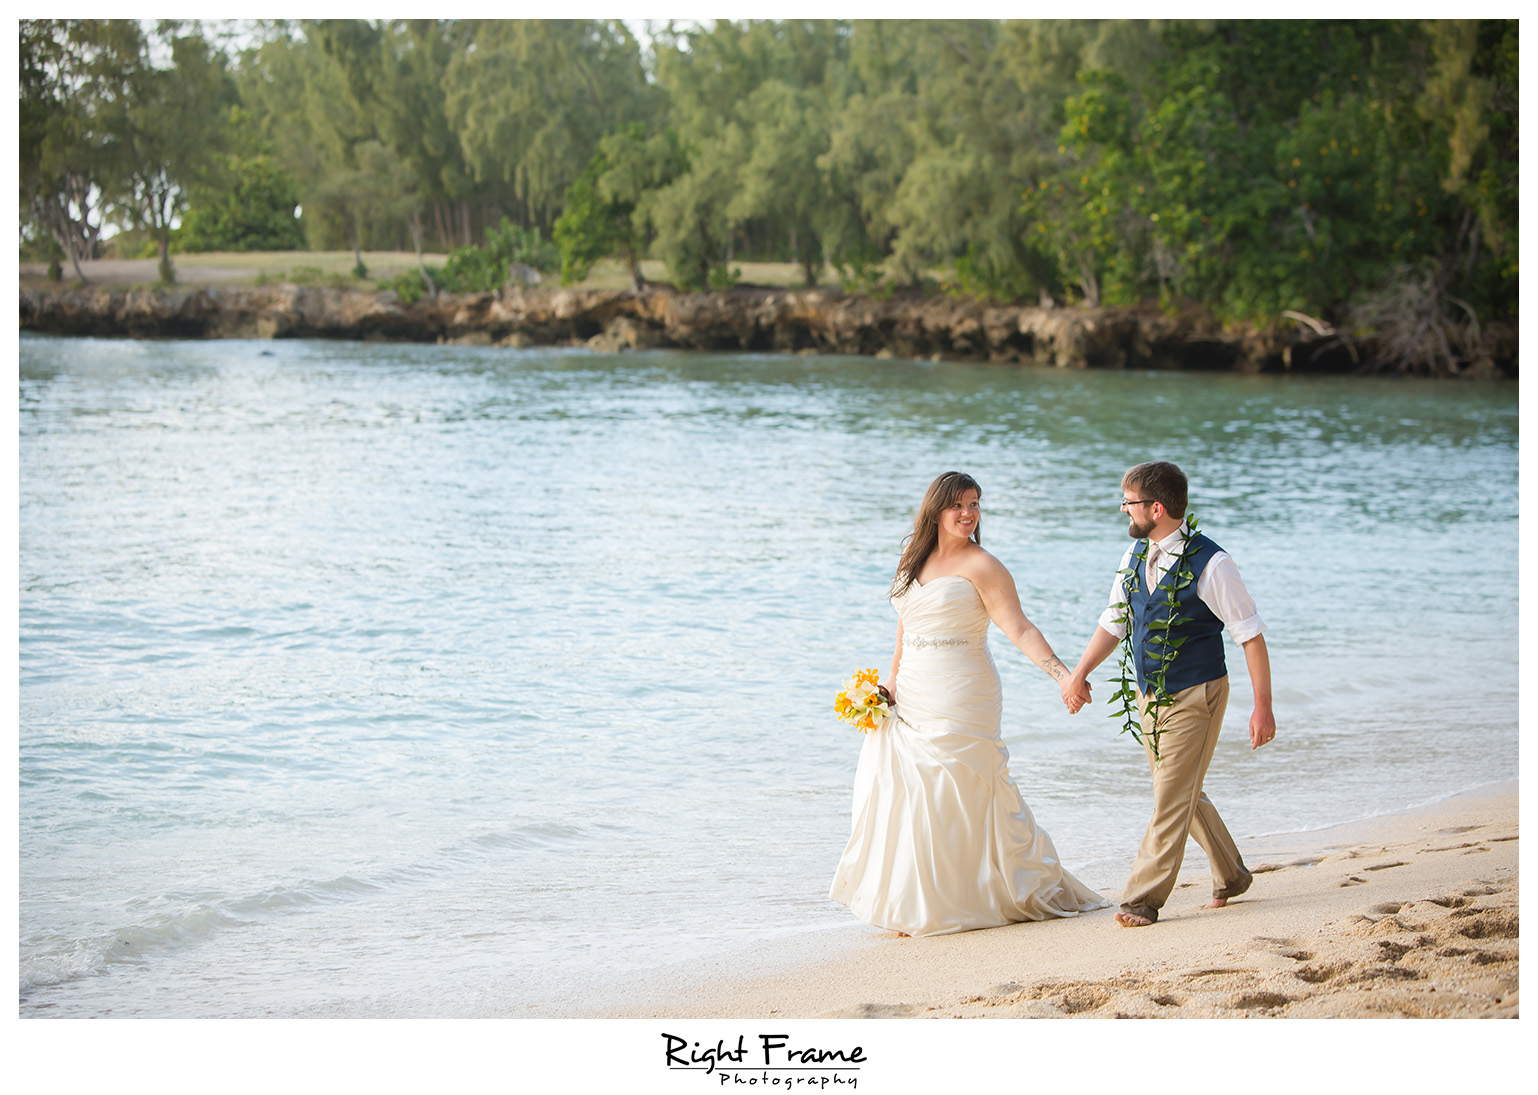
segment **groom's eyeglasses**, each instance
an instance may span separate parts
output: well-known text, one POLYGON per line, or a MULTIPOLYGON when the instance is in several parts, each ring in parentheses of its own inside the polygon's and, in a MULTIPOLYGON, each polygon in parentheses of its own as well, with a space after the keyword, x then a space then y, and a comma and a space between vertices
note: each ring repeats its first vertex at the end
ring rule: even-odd
POLYGON ((1130 506, 1134 505, 1149 504, 1157 500, 1124 500, 1120 505, 1120 509, 1124 511, 1130 506))

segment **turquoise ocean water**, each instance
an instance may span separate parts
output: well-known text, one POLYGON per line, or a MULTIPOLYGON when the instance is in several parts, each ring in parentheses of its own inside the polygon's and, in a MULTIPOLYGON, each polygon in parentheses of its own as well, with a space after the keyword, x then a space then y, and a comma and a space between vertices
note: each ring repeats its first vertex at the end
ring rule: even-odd
MULTIPOLYGON (((1059 372, 1005 366, 764 355, 636 354, 319 342, 135 342, 21 338, 19 387, 19 1013, 24 1016, 539 1016, 569 992, 809 932, 857 938, 866 930, 824 895, 846 833, 858 735, 833 721, 831 697, 851 669, 888 664, 896 621, 884 593, 919 496, 935 473, 960 467, 983 483, 983 543, 1012 569, 1027 613, 1070 664, 1088 639, 1126 540, 1117 478, 1128 463, 1164 457, 1187 467, 1203 528, 1235 556, 1268 624, 1280 737, 1257 754, 1247 748, 1248 681, 1233 648, 1234 699, 1207 788, 1237 835, 1290 831, 1393 810, 1517 774, 1517 385, 1185 374, 1059 372)), ((1147 818, 1142 753, 1101 713, 1066 716, 1050 681, 995 634, 1013 775, 1072 870, 1114 892, 1147 818)))

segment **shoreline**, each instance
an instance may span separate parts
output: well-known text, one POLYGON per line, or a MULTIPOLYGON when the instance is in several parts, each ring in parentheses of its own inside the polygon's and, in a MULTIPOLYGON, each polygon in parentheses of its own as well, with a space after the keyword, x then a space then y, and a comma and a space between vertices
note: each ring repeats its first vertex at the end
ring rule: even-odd
POLYGON ((1168 1018, 1513 1017, 1518 1016, 1519 782, 1513 778, 1414 808, 1307 831, 1242 838, 1239 846, 1257 879, 1249 892, 1220 910, 1202 909, 1210 884, 1204 859, 1192 843, 1176 889, 1159 923, 1149 928, 1122 929, 1111 919, 1119 889, 1103 891, 1114 907, 1075 917, 913 940, 856 923, 857 937, 830 931, 764 943, 745 952, 646 977, 617 999, 613 988, 571 997, 549 1017, 734 1019, 1164 1017, 1168 1018))
MULTIPOLYGON (((578 347, 604 353, 656 349, 836 355, 1031 365, 1056 368, 1155 369, 1241 373, 1402 375, 1375 367, 1371 340, 1345 343, 1337 332, 1294 323, 1291 327, 1229 329, 1197 310, 1174 316, 1153 308, 1001 304, 943 294, 866 296, 829 289, 747 287, 687 294, 659 284, 636 290, 519 288, 402 300, 395 292, 328 288, 281 283, 257 287, 19 289, 20 330, 66 337, 210 339, 317 339, 434 343, 519 349, 541 346, 578 347)), ((1518 376, 1517 328, 1499 326, 1492 354, 1448 375, 1482 379, 1518 376)))

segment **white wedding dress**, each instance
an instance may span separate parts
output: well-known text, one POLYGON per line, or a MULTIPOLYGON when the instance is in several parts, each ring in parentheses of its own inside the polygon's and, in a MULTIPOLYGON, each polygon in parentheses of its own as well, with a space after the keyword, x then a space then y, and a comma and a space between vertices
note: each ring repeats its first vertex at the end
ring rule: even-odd
POLYGON ((852 833, 835 873, 830 895, 871 925, 918 936, 957 932, 1021 921, 1070 916, 1109 904, 1063 869, 1049 835, 1037 827, 1008 771, 1008 752, 1000 738, 1001 684, 985 640, 990 621, 976 588, 965 578, 947 575, 922 586, 916 583, 893 601, 903 623, 904 644, 897 677, 896 716, 866 735, 855 777, 852 833))

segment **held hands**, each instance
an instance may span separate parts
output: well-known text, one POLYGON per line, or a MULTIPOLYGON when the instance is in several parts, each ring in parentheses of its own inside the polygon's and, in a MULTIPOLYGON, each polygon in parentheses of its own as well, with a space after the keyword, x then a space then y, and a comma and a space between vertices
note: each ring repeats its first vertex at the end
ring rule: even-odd
POLYGON ((1075 714, 1091 700, 1091 690, 1088 681, 1075 676, 1070 676, 1064 680, 1060 686, 1060 694, 1067 709, 1070 714, 1075 714))

